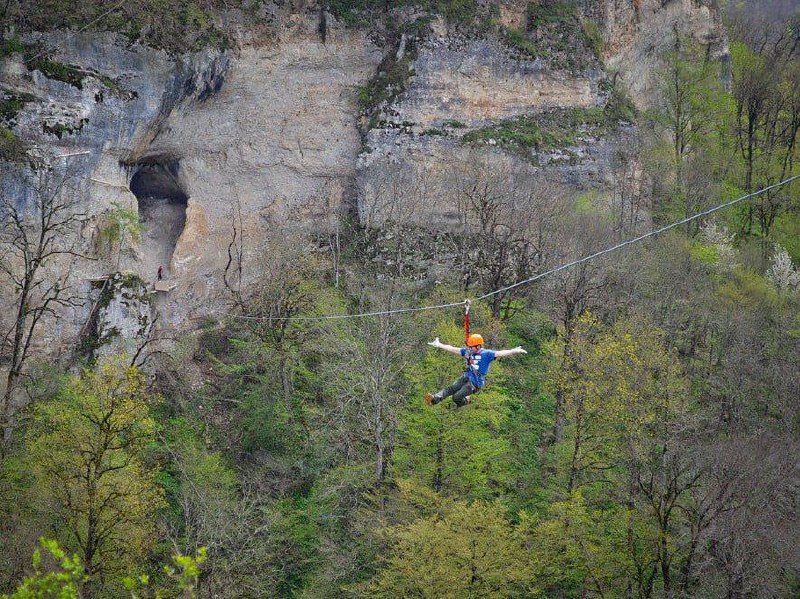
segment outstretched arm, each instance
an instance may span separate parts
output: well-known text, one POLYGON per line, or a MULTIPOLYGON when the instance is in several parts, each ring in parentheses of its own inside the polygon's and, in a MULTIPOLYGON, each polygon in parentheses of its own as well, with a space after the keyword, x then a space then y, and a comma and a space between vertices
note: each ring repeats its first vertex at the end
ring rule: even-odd
POLYGON ((461 356, 461 348, 455 347, 450 345, 444 344, 440 342, 438 337, 433 341, 427 344, 431 346, 448 352, 457 355, 461 356))
POLYGON ((512 349, 504 350, 495 350, 495 358, 497 359, 516 355, 521 354, 527 354, 527 351, 520 346, 512 349))

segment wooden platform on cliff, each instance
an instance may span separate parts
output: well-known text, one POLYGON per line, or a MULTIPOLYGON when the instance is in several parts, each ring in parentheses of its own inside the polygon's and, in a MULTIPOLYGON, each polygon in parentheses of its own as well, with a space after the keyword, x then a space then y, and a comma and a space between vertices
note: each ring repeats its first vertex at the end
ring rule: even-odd
POLYGON ((176 284, 172 284, 168 281, 164 280, 154 282, 154 290, 157 292, 167 292, 171 291, 176 288, 176 284))

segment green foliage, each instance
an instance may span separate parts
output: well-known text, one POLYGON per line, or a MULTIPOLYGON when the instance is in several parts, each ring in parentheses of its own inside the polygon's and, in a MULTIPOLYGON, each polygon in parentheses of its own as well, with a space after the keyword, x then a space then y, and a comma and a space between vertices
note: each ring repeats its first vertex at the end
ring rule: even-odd
POLYGON ((50 539, 40 538, 40 545, 41 549, 37 548, 33 553, 32 562, 34 573, 23 580, 11 595, 2 595, 3 599, 78 599, 81 585, 86 579, 84 572, 84 567, 78 555, 69 556, 60 547, 57 541, 50 539), (57 563, 57 571, 42 571, 42 549, 57 563))
POLYGON ((602 37, 596 25, 592 21, 579 19, 575 5, 570 2, 554 2, 530 2, 527 6, 527 21, 524 29, 511 29, 506 31, 504 38, 507 44, 525 57, 544 60, 555 69, 579 70, 585 69, 602 55, 602 37))
POLYGON ((527 356, 519 356, 503 364, 503 389, 507 399, 508 417, 500 433, 510 441, 510 487, 515 490, 505 497, 505 503, 515 511, 537 509, 546 501, 547 493, 544 482, 541 448, 552 427, 553 417, 553 402, 551 397, 542 390, 540 382, 543 376, 543 359, 547 353, 549 344, 556 333, 554 324, 546 315, 523 308, 507 321, 508 346, 522 345, 529 352, 527 356))
POLYGON ((360 87, 358 91, 358 102, 363 113, 368 114, 380 107, 384 103, 391 104, 398 96, 404 92, 413 73, 412 65, 413 55, 409 53, 399 60, 392 60, 380 69, 377 76, 360 87))
POLYGON ((555 0, 556 1, 538 2, 528 2, 527 9, 528 27, 534 29, 551 25, 559 25, 577 18, 574 5, 572 3, 555 0))
POLYGON ((589 508, 580 492, 574 492, 565 500, 551 503, 544 518, 531 518, 524 513, 521 526, 530 548, 527 574, 536 586, 535 596, 548 597, 558 594, 567 597, 582 597, 591 591, 606 596, 619 596, 624 594, 623 575, 629 566, 624 552, 626 515, 623 509, 617 508, 607 513, 589 508))
POLYGON ((278 596, 292 596, 307 586, 320 560, 319 552, 322 535, 318 520, 322 513, 322 506, 316 505, 314 497, 309 498, 289 498, 278 501, 267 510, 272 526, 272 546, 282 557, 282 566, 276 576, 275 589, 278 596))
MULTIPOLYGON (((38 70, 48 78, 64 82, 80 90, 83 88, 83 80, 86 75, 79 67, 59 62, 53 61, 44 56, 35 56, 31 59, 27 59, 26 64, 29 70, 38 70)), ((35 51, 32 47, 31 52, 35 51)))
POLYGON ((604 111, 609 121, 614 122, 624 121, 629 122, 634 122, 637 114, 637 110, 630 96, 621 89, 619 85, 615 85, 604 108, 604 111))
MULTIPOLYGON (((199 577, 201 573, 201 565, 207 560, 207 550, 206 546, 200 546, 194 556, 177 554, 171 557, 172 565, 163 565, 163 570, 166 575, 185 599, 195 599, 199 577)), ((174 596, 173 589, 155 589, 150 576, 144 574, 137 577, 127 576, 122 579, 122 586, 130 593, 131 599, 144 599, 148 598, 163 599, 174 596)))
MULTIPOLYGON (((476 498, 491 498, 505 492, 510 482, 510 446, 508 440, 498 435, 508 417, 508 400, 499 384, 503 368, 499 363, 493 364, 490 376, 492 382, 472 398, 472 403, 457 410, 449 399, 433 408, 424 404, 422 398, 425 393, 435 391, 449 384, 463 372, 463 362, 460 358, 440 351, 429 350, 411 378, 415 385, 414 395, 417 399, 410 403, 399 424, 396 458, 396 469, 399 476, 414 479, 449 496, 476 498)), ((455 325, 440 323, 434 334, 447 342, 459 344, 458 339, 464 335, 455 325)))
POLYGON ((528 586, 524 574, 525 553, 521 542, 499 504, 478 501, 471 504, 456 502, 449 505, 445 502, 439 503, 444 515, 436 515, 389 529, 386 533, 392 545, 391 553, 385 558, 386 564, 364 595, 372 597, 509 597, 522 595, 528 586))
MULTIPOLYGON (((23 580, 11 595, 2 595, 2 599, 79 599, 83 585, 88 579, 84 572, 84 566, 78 555, 69 556, 60 547, 57 541, 43 538, 40 541, 41 550, 37 548, 33 553, 32 562, 34 573, 23 580), (46 572, 42 570, 42 549, 56 562, 57 570, 46 572)), ((174 566, 164 566, 164 571, 186 599, 194 599, 201 570, 201 565, 207 560, 207 548, 201 545, 195 556, 173 555, 172 560, 174 566)), ((163 590, 153 590, 149 576, 141 575, 137 577, 127 576, 121 580, 122 586, 129 592, 132 599, 142 599, 151 597, 155 599, 165 599, 174 595, 163 590)))
POLYGON ((170 459, 166 468, 159 473, 159 481, 166 494, 166 498, 170 507, 170 519, 174 529, 187 536, 190 542, 195 543, 201 541, 217 545, 226 528, 219 522, 234 517, 240 485, 238 477, 230 467, 221 453, 208 450, 196 431, 198 423, 182 418, 175 418, 170 421, 164 436, 164 449, 170 459))
POLYGON ((529 39, 525 30, 511 29, 506 34, 505 40, 510 45, 524 55, 534 58, 542 57, 546 58, 549 54, 546 48, 540 46, 529 39))
POLYGON ((17 37, 12 37, 12 38, 0 40, 0 59, 10 56, 16 53, 22 53, 25 49, 25 44, 17 37))
POLYGON ((583 32, 587 42, 591 48, 597 60, 603 60, 604 42, 602 34, 596 22, 587 18, 581 21, 583 32))
POLYGON ((492 139, 500 146, 529 156, 531 150, 538 151, 565 147, 576 143, 579 137, 599 136, 608 131, 615 123, 604 110, 599 108, 568 108, 555 110, 532 116, 526 116, 502 121, 497 124, 470 132, 462 137, 462 143, 469 144, 482 143, 492 139))
POLYGON ((796 263, 800 263, 800 218, 793 212, 788 211, 778 215, 775 220, 772 230, 772 236, 776 242, 787 250, 792 259, 796 263))
POLYGON ((0 160, 15 161, 22 161, 26 154, 26 144, 8 128, 0 126, 0 160))
POLYGON ((467 25, 474 23, 478 14, 478 4, 476 0, 426 0, 430 10, 441 13, 449 22, 456 24, 467 25))
POLYGON ((97 247, 99 251, 109 253, 117 246, 119 254, 121 253, 126 243, 139 241, 141 236, 142 228, 137 210, 124 206, 118 202, 112 202, 112 207, 104 213, 102 219, 97 236, 97 247))
POLYGON ((82 559, 90 579, 101 570, 108 573, 125 569, 144 555, 154 540, 151 520, 162 504, 161 493, 154 483, 154 471, 145 464, 144 455, 155 427, 147 409, 150 398, 145 390, 143 375, 133 368, 125 367, 118 361, 100 365, 96 371, 86 371, 79 377, 71 378, 56 400, 40 403, 36 408, 35 425, 28 432, 26 462, 35 476, 37 488, 48 511, 58 519, 57 533, 65 545, 83 549, 82 559))
POLYGON ((24 93, 14 92, 1 88, 0 92, 2 92, 2 98, 0 98, 0 122, 9 123, 13 120, 16 115, 27 103, 31 102, 35 99, 33 95, 24 93))
POLYGON ((700 262, 711 265, 718 263, 720 256, 718 248, 712 244, 703 244, 696 241, 692 246, 690 252, 694 259, 700 262))
POLYGON ((200 565, 207 560, 207 550, 205 546, 199 547, 195 556, 176 555, 171 558, 176 567, 165 566, 164 570, 167 575, 176 580, 179 589, 184 592, 185 596, 191 598, 195 598, 198 580, 201 570, 200 565))
POLYGON ((105 31, 113 31, 126 35, 132 42, 138 41, 176 53, 204 48, 209 46, 225 48, 229 42, 227 34, 219 24, 224 10, 244 5, 238 0, 232 3, 215 0, 200 3, 193 0, 147 0, 134 4, 123 4, 110 8, 106 3, 99 0, 91 0, 76 6, 72 3, 61 0, 22 0, 20 11, 7 15, 6 22, 21 32, 44 30, 57 28, 90 29, 105 31))
POLYGON ((657 426, 678 417, 685 408, 688 397, 688 389, 675 355, 664 349, 661 331, 636 322, 621 322, 609 331, 593 316, 587 315, 580 319, 570 351, 571 368, 550 374, 555 377, 553 384, 563 392, 573 428, 571 435, 573 448, 568 483, 570 490, 581 481, 588 482, 601 474, 607 478, 608 472, 620 463, 625 452, 640 452, 657 426))

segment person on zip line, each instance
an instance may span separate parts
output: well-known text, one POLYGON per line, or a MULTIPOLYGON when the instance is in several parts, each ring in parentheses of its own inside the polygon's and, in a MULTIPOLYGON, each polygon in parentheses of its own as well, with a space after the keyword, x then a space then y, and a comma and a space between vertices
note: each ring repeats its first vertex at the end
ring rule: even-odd
POLYGON ((506 350, 497 350, 483 349, 484 341, 480 334, 470 334, 469 321, 469 310, 471 302, 465 299, 465 317, 464 321, 465 337, 465 347, 457 347, 441 343, 438 337, 427 345, 461 356, 466 359, 466 368, 465 373, 448 386, 434 394, 428 393, 425 397, 426 404, 433 406, 451 395, 456 406, 461 407, 468 404, 472 395, 478 392, 485 386, 486 378, 490 365, 495 359, 527 353, 521 346, 506 350))

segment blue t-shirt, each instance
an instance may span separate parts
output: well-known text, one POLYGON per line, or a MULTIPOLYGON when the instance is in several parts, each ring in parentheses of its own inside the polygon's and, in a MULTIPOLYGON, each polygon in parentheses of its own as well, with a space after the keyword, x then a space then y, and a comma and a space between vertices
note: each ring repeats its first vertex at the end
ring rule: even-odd
POLYGON ((469 380, 472 384, 479 388, 485 385, 485 379, 491 363, 496 357, 496 353, 493 350, 483 349, 477 354, 471 354, 468 349, 465 347, 460 350, 461 354, 467 361, 467 368, 466 373, 469 380))

